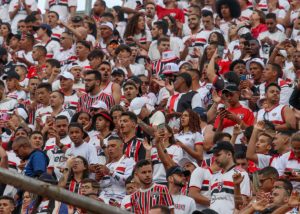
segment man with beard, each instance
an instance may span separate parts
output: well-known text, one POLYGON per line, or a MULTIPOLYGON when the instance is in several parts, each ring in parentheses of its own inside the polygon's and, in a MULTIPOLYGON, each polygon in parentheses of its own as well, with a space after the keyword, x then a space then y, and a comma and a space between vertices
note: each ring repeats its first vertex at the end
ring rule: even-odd
POLYGON ((296 119, 291 108, 290 107, 285 105, 279 104, 281 87, 275 83, 271 83, 266 87, 265 92, 267 108, 266 109, 262 108, 260 111, 259 109, 256 120, 258 121, 262 121, 267 120, 271 122, 275 125, 275 130, 278 131, 287 130, 292 128, 292 129, 296 128, 296 119))
POLYGON ((66 161, 65 152, 71 145, 71 140, 69 136, 67 135, 68 131, 68 129, 69 121, 67 117, 63 115, 61 115, 57 117, 56 116, 54 124, 48 128, 48 134, 49 138, 45 144, 45 146, 44 150, 46 151, 50 161, 48 166, 48 170, 53 171, 54 171, 55 174, 58 181, 62 175, 61 170, 64 166, 66 161))
POLYGON ((85 91, 88 92, 81 97, 80 96, 79 102, 77 106, 77 112, 82 111, 89 112, 91 111, 91 107, 95 101, 100 100, 104 102, 106 102, 105 103, 109 109, 114 105, 114 102, 113 97, 107 94, 102 92, 100 87, 101 83, 101 73, 96 70, 91 70, 86 72, 86 74, 84 78, 85 84, 85 91))
POLYGON ((110 63, 106 61, 105 61, 101 63, 99 67, 99 70, 101 74, 102 79, 100 87, 102 92, 107 94, 113 97, 114 99, 115 104, 119 104, 120 103, 121 95, 121 89, 120 85, 112 82, 111 79, 112 68, 110 63))
POLYGON ((236 188, 240 188, 240 193, 243 198, 251 195, 250 180, 247 172, 236 166, 234 160, 234 149, 231 143, 226 141, 221 141, 217 143, 213 151, 216 163, 222 170, 218 173, 214 174, 210 184, 211 191, 211 195, 210 208, 214 210, 219 213, 227 213, 229 214, 234 212, 235 206, 235 201, 234 203, 235 198, 234 189, 236 188), (235 187, 233 181, 233 175, 238 175, 243 177, 243 180, 238 187, 235 187))
POLYGON ((130 112, 125 112, 121 114, 120 123, 120 131, 122 135, 124 143, 124 152, 126 156, 132 158, 137 162, 137 161, 145 159, 146 151, 143 145, 143 140, 136 137, 137 117, 134 113, 130 112))
POLYGON ((194 54, 196 47, 200 52, 200 49, 203 50, 203 47, 207 42, 209 35, 210 34, 205 33, 201 28, 200 30, 201 18, 199 15, 195 14, 190 14, 188 17, 188 25, 191 31, 191 35, 184 37, 183 40, 184 44, 184 48, 181 53, 181 59, 184 60, 188 55, 193 58, 197 58, 199 57, 194 54))
POLYGON ((185 214, 189 214, 196 210, 196 205, 194 199, 185 195, 182 195, 181 190, 185 185, 185 176, 187 176, 191 173, 189 171, 185 170, 178 166, 172 166, 167 172, 168 185, 169 191, 171 195, 174 202, 174 209, 175 213, 185 214))
POLYGON ((140 182, 141 187, 139 191, 136 192, 131 195, 132 209, 131 211, 135 213, 148 213, 151 208, 156 205, 161 205, 169 207, 171 209, 171 213, 174 213, 174 205, 172 197, 169 192, 167 187, 163 185, 160 185, 153 183, 153 168, 151 162, 148 160, 140 160, 136 165, 135 169, 135 174, 140 182))

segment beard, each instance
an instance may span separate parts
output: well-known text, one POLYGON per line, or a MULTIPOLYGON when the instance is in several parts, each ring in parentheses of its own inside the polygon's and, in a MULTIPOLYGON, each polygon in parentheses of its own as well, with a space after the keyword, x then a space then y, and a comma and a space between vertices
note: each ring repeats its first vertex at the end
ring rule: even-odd
POLYGON ((85 87, 86 92, 88 93, 92 92, 95 88, 95 85, 93 85, 89 87, 85 87))
POLYGON ((181 182, 177 180, 174 178, 174 184, 179 187, 181 187, 181 188, 185 186, 185 183, 183 182, 181 182))

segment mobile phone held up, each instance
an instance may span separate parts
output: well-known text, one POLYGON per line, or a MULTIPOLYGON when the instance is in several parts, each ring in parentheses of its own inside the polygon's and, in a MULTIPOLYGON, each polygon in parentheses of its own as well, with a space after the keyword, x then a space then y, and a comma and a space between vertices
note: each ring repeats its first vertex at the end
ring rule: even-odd
POLYGON ((224 53, 224 48, 226 47, 219 45, 217 49, 217 53, 220 58, 222 58, 224 53))

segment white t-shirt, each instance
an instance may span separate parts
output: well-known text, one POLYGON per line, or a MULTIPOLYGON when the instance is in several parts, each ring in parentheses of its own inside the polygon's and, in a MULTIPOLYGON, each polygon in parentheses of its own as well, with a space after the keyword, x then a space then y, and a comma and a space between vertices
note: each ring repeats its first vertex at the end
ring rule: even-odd
POLYGON ((76 145, 72 144, 71 148, 70 148, 66 151, 66 155, 67 157, 74 156, 81 156, 85 158, 88 162, 90 164, 97 164, 99 163, 99 159, 98 161, 96 150, 94 146, 89 144, 85 142, 80 145, 81 146, 76 147, 74 146, 76 145))
MULTIPOLYGON (((196 145, 203 145, 204 139, 200 132, 196 132, 194 133, 190 131, 185 133, 181 132, 179 133, 174 135, 175 139, 176 140, 181 142, 185 145, 189 147, 194 150, 196 145)), ((187 152, 183 151, 183 157, 185 157, 195 162, 197 162, 194 158, 190 156, 187 152)))
MULTIPOLYGON (((11 22, 8 11, 9 11, 9 3, 2 3, 1 1, 0 6, 0 19, 3 21, 1 22, 5 22, 10 23, 11 22)), ((10 1, 5 1, 8 2, 10 1)))
POLYGON ((244 178, 240 185, 241 194, 247 196, 251 196, 251 189, 250 180, 247 172, 243 171, 241 168, 237 167, 233 167, 228 171, 223 173, 222 171, 214 174, 212 180, 211 178, 211 183, 210 187, 211 191, 211 195, 210 208, 219 213, 223 213, 230 214, 234 213, 234 207, 235 209, 234 200, 234 187, 233 180, 232 176, 236 173, 240 173, 244 178))
MULTIPOLYGON (((211 195, 210 189, 210 185, 213 175, 212 171, 208 168, 197 167, 192 173, 191 176, 189 186, 189 188, 194 187, 198 188, 200 190, 200 194, 205 197, 209 199, 210 199, 211 195)), ((197 210, 202 210, 208 208, 208 206, 206 206, 196 203, 197 210)))
MULTIPOLYGON (((19 10, 15 16, 11 21, 11 28, 13 33, 16 34, 17 32, 17 25, 19 21, 26 18, 28 14, 27 13, 23 5, 19 8, 19 10)), ((35 0, 25 0, 26 5, 30 8, 31 11, 37 11, 37 4, 35 0)), ((8 12, 13 12, 19 3, 19 0, 12 0, 10 3, 9 7, 8 12)))
MULTIPOLYGON (((180 50, 182 50, 184 45, 182 39, 181 39, 178 37, 170 37, 170 50, 174 52, 177 57, 180 57, 180 50)), ((157 46, 157 40, 155 40, 151 42, 148 53, 149 58, 153 61, 158 60, 162 57, 161 56, 158 50, 157 46)))
POLYGON ((132 173, 133 168, 135 164, 135 161, 131 158, 127 158, 124 156, 118 161, 113 163, 109 163, 105 165, 109 168, 110 172, 113 172, 112 176, 105 176, 101 179, 100 183, 101 191, 102 189, 100 196, 102 198, 111 198, 117 200, 120 204, 126 193, 125 186, 125 182, 126 180, 132 173))
MULTIPOLYGON (((156 146, 151 149, 151 160, 153 164, 153 181, 156 183, 163 183, 167 182, 166 177, 166 171, 164 166, 159 157, 156 146)), ((172 145, 166 148, 168 154, 176 164, 177 163, 183 158, 183 149, 176 145, 172 145)))
POLYGON ((173 200, 174 204, 174 213, 177 214, 190 214, 194 211, 196 210, 196 205, 194 199, 190 197, 183 195, 172 195, 173 200))
POLYGON ((75 6, 76 8, 77 6, 77 0, 55 0, 57 1, 46 0, 45 8, 46 12, 48 10, 57 12, 59 15, 60 20, 67 22, 68 19, 70 15, 69 12, 69 7, 75 6))

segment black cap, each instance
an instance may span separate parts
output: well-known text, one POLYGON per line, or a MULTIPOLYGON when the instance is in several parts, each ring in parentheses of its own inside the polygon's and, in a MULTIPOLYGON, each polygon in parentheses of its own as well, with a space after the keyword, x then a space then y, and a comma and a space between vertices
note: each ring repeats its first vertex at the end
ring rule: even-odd
POLYGON ((7 55, 8 53, 6 49, 2 47, 0 47, 0 56, 7 55))
POLYGON ((52 33, 52 29, 50 25, 46 24, 42 24, 38 26, 37 27, 36 29, 42 28, 42 29, 46 30, 48 35, 51 35, 52 33))
POLYGON ((125 74, 123 70, 121 69, 120 69, 116 68, 118 69, 113 69, 112 74, 111 72, 112 77, 114 75, 121 75, 125 76, 125 74))
POLYGON ((217 214, 219 213, 211 209, 207 208, 208 209, 205 209, 199 212, 199 214, 217 214))
POLYGON ((14 71, 16 70, 11 70, 7 72, 7 73, 3 78, 3 80, 9 79, 13 79, 14 78, 18 80, 20 80, 20 77, 18 73, 16 72, 14 71))
POLYGON ((38 180, 43 181, 47 183, 53 184, 57 184, 58 183, 56 179, 51 175, 47 173, 42 173, 44 174, 41 174, 39 178, 38 179, 38 180))
POLYGON ((222 93, 232 92, 230 93, 234 92, 238 92, 239 90, 238 86, 235 84, 228 84, 222 91, 222 93))
POLYGON ((216 153, 222 150, 229 151, 233 154, 234 154, 234 148, 232 144, 230 142, 226 141, 221 141, 219 142, 215 145, 213 149, 213 153, 216 153))
POLYGON ((185 170, 181 167, 177 165, 175 166, 174 166, 168 169, 166 173, 166 177, 168 178, 170 176, 174 174, 183 174, 184 176, 188 176, 190 175, 190 171, 186 170, 185 170))

